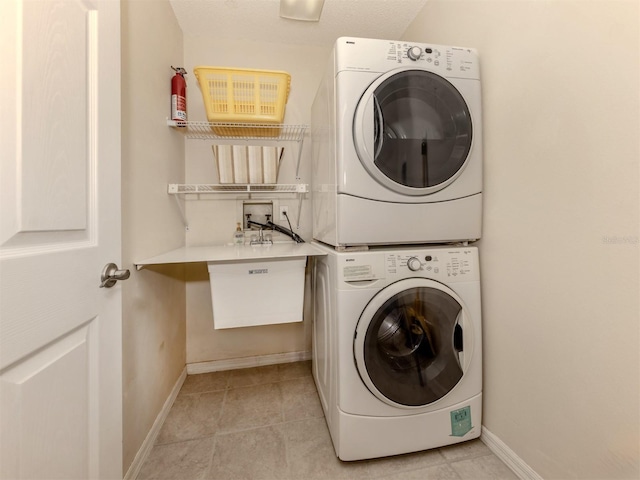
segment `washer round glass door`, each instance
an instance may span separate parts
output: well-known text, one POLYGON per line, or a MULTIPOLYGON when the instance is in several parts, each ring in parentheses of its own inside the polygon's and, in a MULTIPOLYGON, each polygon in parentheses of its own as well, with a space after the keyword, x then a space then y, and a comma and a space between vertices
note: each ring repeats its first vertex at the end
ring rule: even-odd
POLYGON ((408 195, 426 195, 442 189, 454 181, 463 170, 470 152, 473 137, 471 117, 467 104, 461 94, 448 80, 431 72, 420 70, 396 70, 380 77, 367 89, 356 108, 353 127, 354 143, 359 159, 371 175, 381 184, 396 192, 408 195))
POLYGON ((369 390, 378 398, 388 404, 408 408, 414 408, 428 405, 442 398, 458 384, 467 368, 464 359, 469 358, 472 345, 471 328, 467 328, 469 315, 462 301, 454 292, 437 282, 426 279, 411 278, 399 281, 385 288, 374 297, 364 310, 359 320, 354 341, 354 355, 359 374, 369 390))

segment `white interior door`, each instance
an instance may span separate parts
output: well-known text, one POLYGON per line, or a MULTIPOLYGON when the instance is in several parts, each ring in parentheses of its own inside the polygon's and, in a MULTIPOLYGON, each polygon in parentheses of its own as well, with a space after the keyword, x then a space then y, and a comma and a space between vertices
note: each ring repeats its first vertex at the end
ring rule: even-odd
POLYGON ((59 479, 122 478, 121 333, 121 287, 99 288, 101 271, 107 262, 120 262, 120 9, 118 0, 1 0, 0 5, 0 43, 3 72, 0 78, 1 124, 0 199, 0 479, 59 479))

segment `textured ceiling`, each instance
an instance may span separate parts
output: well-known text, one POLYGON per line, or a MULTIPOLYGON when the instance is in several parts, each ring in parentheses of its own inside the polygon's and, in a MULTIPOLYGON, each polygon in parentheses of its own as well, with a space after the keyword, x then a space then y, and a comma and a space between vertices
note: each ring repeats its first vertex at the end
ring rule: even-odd
POLYGON ((279 0, 169 0, 185 36, 204 36, 227 40, 245 40, 288 44, 330 46, 341 36, 389 39, 398 39, 428 0, 325 0, 320 22, 302 22, 279 17, 279 0))

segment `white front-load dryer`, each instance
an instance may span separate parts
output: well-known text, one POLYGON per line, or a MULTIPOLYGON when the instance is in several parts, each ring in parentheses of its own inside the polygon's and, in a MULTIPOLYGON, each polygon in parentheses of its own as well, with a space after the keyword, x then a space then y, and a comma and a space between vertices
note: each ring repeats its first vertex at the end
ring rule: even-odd
POLYGON ((474 49, 395 41, 343 37, 337 40, 312 106, 311 131, 313 145, 312 153, 313 237, 333 246, 429 243, 474 240, 480 238, 482 226, 482 138, 481 89, 478 57, 474 49))
POLYGON ((444 446, 476 438, 480 435, 482 418, 482 353, 481 308, 478 251, 476 247, 388 247, 359 252, 338 252, 331 248, 318 244, 328 255, 316 258, 314 266, 313 374, 337 456, 346 461, 401 454, 444 446))

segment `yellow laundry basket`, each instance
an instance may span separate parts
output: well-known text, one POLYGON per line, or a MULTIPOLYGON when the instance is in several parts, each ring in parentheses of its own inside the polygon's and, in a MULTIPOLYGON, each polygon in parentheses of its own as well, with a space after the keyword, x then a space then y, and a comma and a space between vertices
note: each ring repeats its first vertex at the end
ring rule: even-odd
POLYGON ((194 74, 198 80, 209 122, 236 123, 251 124, 246 127, 222 126, 213 127, 214 132, 219 135, 239 137, 272 137, 280 135, 280 128, 271 128, 267 126, 282 124, 290 88, 291 77, 287 72, 277 71, 220 67, 200 66, 194 68, 194 74))

